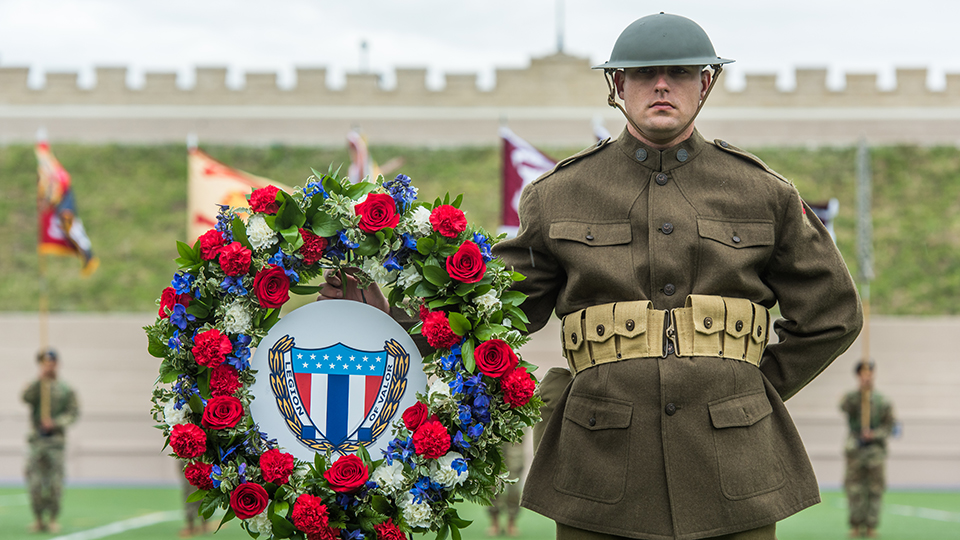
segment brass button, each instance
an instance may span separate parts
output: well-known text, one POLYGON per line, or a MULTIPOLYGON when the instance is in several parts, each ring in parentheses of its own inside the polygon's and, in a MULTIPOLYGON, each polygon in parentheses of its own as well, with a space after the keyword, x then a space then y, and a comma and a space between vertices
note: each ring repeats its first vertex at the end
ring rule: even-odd
POLYGON ((573 344, 576 344, 578 340, 578 337, 576 333, 573 333, 571 336, 571 340, 573 344))
POLYGON ((605 331, 605 329, 603 325, 601 324, 599 325, 597 325, 596 330, 598 336, 603 336, 605 331))
POLYGON ((739 243, 741 242, 741 238, 739 236, 735 235, 732 238, 733 242, 735 243, 739 243))
POLYGON ((655 178, 655 180, 657 184, 662 186, 668 183, 668 176, 664 173, 658 173, 655 178))
POLYGON ((689 157, 688 152, 684 149, 680 149, 677 153, 677 157, 678 161, 683 162, 685 162, 688 158, 689 157))
POLYGON ((628 331, 630 331, 634 330, 635 326, 635 321, 631 319, 626 321, 625 326, 628 331))
POLYGON ((742 320, 738 320, 735 325, 736 331, 740 332, 743 328, 743 322, 742 320))
POLYGON ((706 317, 703 322, 705 328, 709 329, 712 327, 713 321, 711 317, 706 317))
POLYGON ((647 157, 647 152, 645 149, 641 148, 636 151, 635 156, 637 160, 641 162, 644 161, 647 157))

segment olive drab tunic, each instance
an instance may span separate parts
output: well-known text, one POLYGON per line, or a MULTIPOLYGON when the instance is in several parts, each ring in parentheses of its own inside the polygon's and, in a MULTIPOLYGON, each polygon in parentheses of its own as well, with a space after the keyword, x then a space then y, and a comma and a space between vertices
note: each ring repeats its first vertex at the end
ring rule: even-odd
POLYGON ((816 376, 855 340, 863 320, 853 280, 829 235, 792 186, 756 158, 721 141, 707 143, 698 132, 675 147, 660 152, 644 145, 625 130, 618 139, 605 141, 566 160, 524 190, 520 205, 521 228, 517 237, 497 244, 495 253, 528 278, 515 287, 530 296, 523 305, 533 332, 543 326, 554 311, 561 317, 589 306, 646 299, 657 309, 681 308, 690 294, 744 298, 770 309, 778 302, 782 318, 773 325, 781 342, 766 349, 759 368, 747 362, 723 358, 665 356, 626 359, 585 369, 566 388, 549 419, 525 485, 523 506, 567 525, 620 536, 651 539, 696 539, 756 528, 777 521, 819 501, 817 482, 801 441, 783 403, 816 376))

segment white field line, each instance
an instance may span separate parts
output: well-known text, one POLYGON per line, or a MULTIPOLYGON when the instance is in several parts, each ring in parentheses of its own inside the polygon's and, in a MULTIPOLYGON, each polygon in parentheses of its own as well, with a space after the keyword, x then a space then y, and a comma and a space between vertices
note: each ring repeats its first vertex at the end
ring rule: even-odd
POLYGON ((953 512, 927 508, 893 504, 884 505, 884 509, 893 514, 904 516, 915 517, 939 521, 948 522, 960 523, 960 512, 953 512))
POLYGON ((178 520, 182 515, 182 511, 168 511, 164 512, 157 512, 124 520, 119 521, 84 531, 77 532, 52 538, 51 540, 94 540, 122 533, 127 531, 145 527, 168 521, 178 520))
POLYGON ((14 494, 8 495, 0 496, 0 507, 7 507, 27 505, 28 501, 26 494, 14 494))

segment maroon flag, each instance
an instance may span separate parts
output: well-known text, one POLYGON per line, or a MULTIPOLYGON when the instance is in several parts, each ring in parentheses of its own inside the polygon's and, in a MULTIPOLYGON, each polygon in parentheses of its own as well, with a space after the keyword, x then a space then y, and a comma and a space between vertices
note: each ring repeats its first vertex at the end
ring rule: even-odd
POLYGON ((506 127, 500 127, 500 134, 503 144, 502 169, 502 184, 503 188, 502 213, 500 232, 507 232, 509 236, 515 236, 519 226, 518 207, 521 193, 524 187, 555 166, 557 161, 543 153, 518 136, 506 127))

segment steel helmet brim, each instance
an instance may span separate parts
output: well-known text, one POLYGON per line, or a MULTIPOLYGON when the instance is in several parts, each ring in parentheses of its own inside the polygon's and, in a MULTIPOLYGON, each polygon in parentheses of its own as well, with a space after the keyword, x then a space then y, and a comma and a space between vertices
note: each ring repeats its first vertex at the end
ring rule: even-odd
POLYGON ((610 60, 600 65, 592 66, 592 69, 612 70, 645 67, 672 66, 710 66, 731 63, 735 60, 718 57, 713 46, 705 31, 694 21, 678 15, 660 13, 641 18, 630 24, 619 36, 612 50, 610 60))

